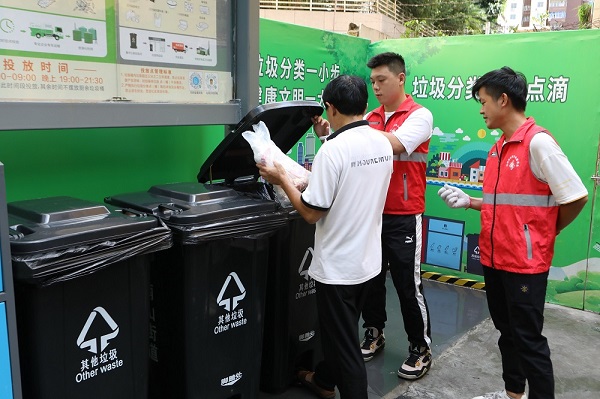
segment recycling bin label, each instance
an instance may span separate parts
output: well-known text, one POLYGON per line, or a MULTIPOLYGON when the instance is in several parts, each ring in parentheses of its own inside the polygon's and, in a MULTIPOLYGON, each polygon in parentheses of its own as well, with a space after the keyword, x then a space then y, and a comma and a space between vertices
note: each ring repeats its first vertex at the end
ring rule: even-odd
POLYGON ((79 348, 89 353, 88 356, 82 358, 80 365, 80 372, 75 375, 75 382, 80 383, 89 380, 99 375, 109 373, 123 366, 124 361, 118 357, 117 349, 113 347, 112 342, 119 334, 119 326, 107 311, 102 307, 95 307, 89 315, 77 339, 76 343, 79 348), (99 334, 98 331, 104 331, 99 334), (100 328, 97 327, 101 324, 100 328))
MULTIPOLYGON (((298 290, 295 294, 295 298, 298 307, 303 308, 299 301, 305 301, 313 295, 316 294, 316 282, 309 276, 308 271, 314 253, 312 247, 308 247, 305 252, 298 269, 298 275, 299 279, 298 290)), ((316 334, 316 330, 312 329, 308 331, 301 330, 303 331, 298 335, 298 342, 307 342, 314 338, 316 334)))
MULTIPOLYGON (((228 274, 228 275, 216 299, 217 305, 221 308, 223 313, 218 315, 217 325, 214 329, 214 335, 229 333, 247 324, 248 320, 245 316, 244 312, 243 301, 247 294, 247 291, 239 276, 235 271, 228 274)), ((233 373, 225 376, 220 379, 220 386, 225 387, 232 386, 241 380, 243 376, 242 371, 237 371, 233 373)))
POLYGON ((244 315, 244 309, 241 302, 246 297, 246 290, 237 273, 231 272, 227 277, 216 299, 219 307, 223 308, 225 313, 218 316, 217 326, 213 328, 215 335, 227 332, 245 325, 249 322, 244 315))
POLYGON ((314 280, 310 277, 308 273, 308 269, 314 253, 312 247, 308 247, 301 262, 299 267, 298 272, 300 279, 298 290, 295 295, 295 299, 298 300, 305 298, 316 293, 316 284, 314 280))

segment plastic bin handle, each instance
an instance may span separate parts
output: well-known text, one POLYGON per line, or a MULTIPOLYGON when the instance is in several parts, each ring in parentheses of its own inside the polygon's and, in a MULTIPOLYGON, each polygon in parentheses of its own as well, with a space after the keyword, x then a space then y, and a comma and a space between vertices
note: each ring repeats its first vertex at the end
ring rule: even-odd
POLYGON ((178 213, 182 212, 182 209, 174 205, 166 203, 162 203, 164 204, 159 204, 159 211, 162 213, 169 213, 173 212, 178 213), (166 212, 169 211, 171 212, 166 212))
POLYGON ((22 233, 12 228, 9 228, 9 233, 10 239, 14 240, 18 240, 19 239, 24 238, 25 235, 22 233))
POLYGON ((123 208, 120 212, 127 216, 137 217, 141 217, 149 215, 148 214, 144 212, 142 212, 132 208, 123 208))

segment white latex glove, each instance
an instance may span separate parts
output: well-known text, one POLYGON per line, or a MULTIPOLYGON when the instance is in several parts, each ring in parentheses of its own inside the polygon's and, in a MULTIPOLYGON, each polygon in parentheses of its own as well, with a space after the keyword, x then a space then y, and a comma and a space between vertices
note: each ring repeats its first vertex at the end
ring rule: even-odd
POLYGON ((438 194, 445 202, 450 208, 462 208, 469 209, 471 201, 469 196, 460 189, 456 187, 445 184, 438 192, 438 194))

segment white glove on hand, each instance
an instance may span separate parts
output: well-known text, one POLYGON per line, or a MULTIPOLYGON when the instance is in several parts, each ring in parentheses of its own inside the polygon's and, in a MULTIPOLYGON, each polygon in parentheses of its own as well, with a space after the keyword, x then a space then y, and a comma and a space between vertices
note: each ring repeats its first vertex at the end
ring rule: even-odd
POLYGON ((469 196, 460 189, 456 187, 445 184, 438 192, 438 194, 445 202, 450 208, 462 208, 469 209, 471 201, 469 196))

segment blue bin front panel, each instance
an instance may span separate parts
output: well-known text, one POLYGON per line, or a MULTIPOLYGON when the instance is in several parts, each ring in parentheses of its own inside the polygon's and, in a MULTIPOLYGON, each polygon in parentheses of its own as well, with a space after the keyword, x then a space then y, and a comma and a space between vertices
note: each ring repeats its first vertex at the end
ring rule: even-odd
POLYGON ((3 274, 2 255, 2 247, 0 243, 0 292, 2 292, 4 291, 3 282, 3 274))
POLYGON ((0 398, 12 399, 13 397, 12 376, 8 340, 6 305, 2 302, 0 305, 0 398))

